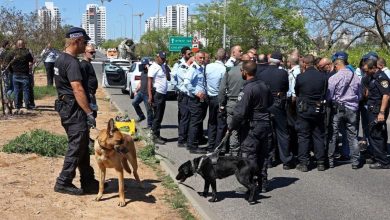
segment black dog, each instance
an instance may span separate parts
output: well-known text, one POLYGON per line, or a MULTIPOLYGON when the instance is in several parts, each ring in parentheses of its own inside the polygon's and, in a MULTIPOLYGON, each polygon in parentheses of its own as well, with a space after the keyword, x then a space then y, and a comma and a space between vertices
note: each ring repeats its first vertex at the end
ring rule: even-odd
POLYGON ((183 182, 189 177, 190 177, 197 173, 202 176, 205 181, 204 190, 202 194, 203 197, 207 197, 209 190, 210 183, 212 188, 212 197, 208 202, 216 202, 217 200, 216 179, 221 179, 225 178, 234 174, 239 182, 248 189, 249 194, 248 201, 250 204, 254 204, 255 202, 254 198, 256 189, 256 183, 253 177, 260 173, 259 172, 257 166, 249 161, 240 157, 229 156, 223 157, 219 157, 216 163, 214 166, 210 157, 205 156, 201 156, 190 161, 190 160, 182 164, 178 169, 178 173, 175 179, 183 182))

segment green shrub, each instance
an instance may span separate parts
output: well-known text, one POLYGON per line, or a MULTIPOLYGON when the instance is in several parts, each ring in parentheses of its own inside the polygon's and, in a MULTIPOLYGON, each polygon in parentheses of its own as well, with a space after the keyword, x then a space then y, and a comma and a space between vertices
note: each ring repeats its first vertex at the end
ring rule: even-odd
POLYGON ((34 88, 34 98, 38 100, 39 99, 41 99, 46 96, 57 96, 57 91, 55 87, 53 86, 37 86, 35 87, 34 88))
POLYGON ((3 152, 12 153, 20 153, 24 154, 31 153, 35 153, 43 156, 47 156, 52 157, 65 155, 67 148, 67 137, 63 135, 59 135, 53 134, 47 131, 39 129, 37 129, 27 133, 25 133, 8 142, 2 149, 3 152))

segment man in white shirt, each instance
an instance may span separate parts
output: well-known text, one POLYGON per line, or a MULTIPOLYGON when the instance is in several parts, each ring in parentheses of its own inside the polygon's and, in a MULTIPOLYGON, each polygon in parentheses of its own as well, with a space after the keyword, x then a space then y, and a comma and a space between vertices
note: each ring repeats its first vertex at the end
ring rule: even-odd
POLYGON ((390 80, 390 71, 388 67, 387 68, 386 63, 385 58, 384 60, 381 56, 380 58, 378 58, 377 64, 379 69, 383 71, 390 80))
POLYGON ((45 66, 47 77, 47 85, 49 86, 53 86, 54 68, 54 64, 56 60, 59 55, 59 53, 56 49, 52 48, 50 43, 48 43, 47 47, 42 51, 41 56, 45 66))
POLYGON ((149 68, 148 73, 148 97, 149 95, 148 102, 152 106, 154 113, 154 117, 152 126, 153 138, 154 143, 159 144, 165 144, 166 140, 160 137, 160 132, 161 124, 163 117, 165 109, 166 101, 166 96, 168 85, 168 81, 170 81, 170 74, 168 70, 168 67, 164 64, 166 59, 166 52, 160 51, 156 57, 156 62, 152 64, 149 68))

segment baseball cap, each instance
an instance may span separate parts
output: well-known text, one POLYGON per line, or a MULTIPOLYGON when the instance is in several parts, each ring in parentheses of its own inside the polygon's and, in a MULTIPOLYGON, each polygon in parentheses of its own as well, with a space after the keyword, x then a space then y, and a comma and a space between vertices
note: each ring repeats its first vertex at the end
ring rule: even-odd
POLYGON ((271 58, 274 59, 281 61, 283 60, 283 58, 282 54, 278 51, 275 52, 274 51, 271 55, 271 58))
POLYGON ((335 60, 339 59, 343 60, 347 62, 348 60, 348 54, 346 52, 342 51, 339 51, 335 53, 332 57, 332 62, 337 61, 335 60))
POLYGON ((91 38, 87 35, 85 30, 82 28, 77 27, 73 27, 71 28, 70 28, 67 32, 65 37, 68 38, 73 38, 84 37, 86 41, 87 40, 91 40, 91 38))
POLYGON ((147 58, 141 60, 141 64, 145 65, 148 64, 149 64, 149 59, 145 59, 147 58))
POLYGON ((365 61, 369 59, 372 60, 377 60, 379 57, 377 53, 375 52, 370 52, 366 54, 362 57, 363 62, 364 61, 365 61))
POLYGON ((163 59, 166 59, 166 53, 163 51, 159 51, 161 52, 158 52, 157 56, 158 56, 163 59))

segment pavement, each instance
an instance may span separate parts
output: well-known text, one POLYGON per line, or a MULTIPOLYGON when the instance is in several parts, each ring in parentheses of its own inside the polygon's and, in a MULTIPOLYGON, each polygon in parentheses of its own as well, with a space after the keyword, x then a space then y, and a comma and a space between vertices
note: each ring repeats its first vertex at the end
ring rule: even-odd
MULTIPOLYGON (((332 219, 366 219, 375 220, 390 219, 390 170, 370 170, 367 165, 358 170, 352 170, 351 165, 346 163, 335 168, 320 172, 315 169, 305 173, 300 172, 294 169, 290 170, 283 170, 281 165, 268 170, 270 183, 269 192, 260 194, 258 203, 254 205, 249 205, 242 195, 235 193, 234 189, 241 186, 234 176, 217 181, 218 202, 210 203, 206 199, 197 194, 203 190, 204 180, 198 175, 189 179, 183 184, 178 185, 193 206, 199 213, 203 219, 223 220, 230 219, 332 219)), ((158 146, 157 153, 163 155, 161 162, 162 167, 174 178, 177 173, 177 169, 182 163, 199 155, 190 154, 186 149, 177 147, 177 100, 168 100, 166 106, 165 114, 162 124, 161 135, 169 140, 165 145, 158 146)), ((136 118, 129 96, 122 94, 121 89, 107 88, 110 98, 122 112, 127 112, 131 118, 136 118)), ((94 65, 99 81, 101 81, 102 66, 98 58, 94 65)), ((146 127, 146 120, 140 123, 139 127, 146 127)), ((142 109, 145 110, 144 106, 141 104, 142 109)), ((208 127, 205 122, 204 128, 208 127)))

